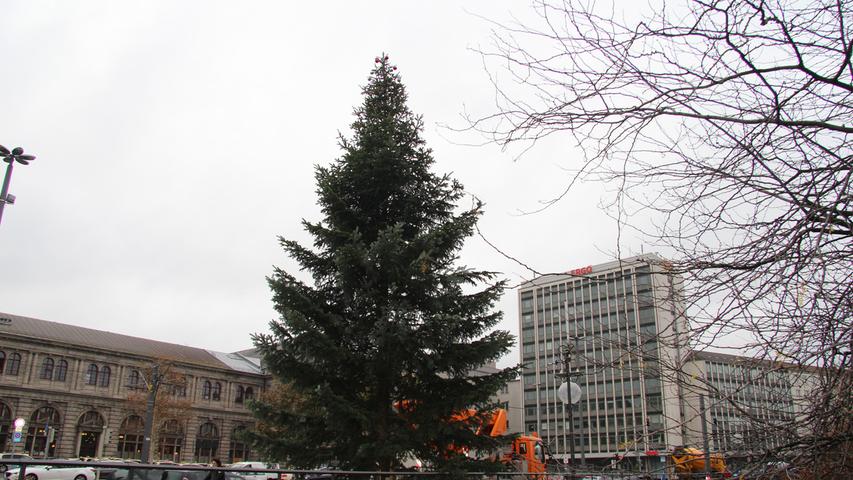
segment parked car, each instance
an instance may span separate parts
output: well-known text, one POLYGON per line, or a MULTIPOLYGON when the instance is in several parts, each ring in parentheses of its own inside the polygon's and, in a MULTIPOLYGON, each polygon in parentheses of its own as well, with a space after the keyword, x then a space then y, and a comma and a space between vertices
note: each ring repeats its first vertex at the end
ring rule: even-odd
POLYGON ((128 468, 106 467, 95 467, 98 474, 98 480, 127 480, 129 472, 128 468))
POLYGON ((140 478, 146 480, 206 480, 209 473, 208 471, 198 470, 181 470, 179 465, 175 465, 176 469, 172 470, 139 469, 135 469, 137 476, 133 478, 140 478))
MULTIPOLYGON (((0 462, 12 460, 32 460, 32 457, 30 455, 21 453, 0 453, 0 462)), ((4 464, 0 464, 0 473, 4 472, 10 468, 9 464, 2 463, 4 464)))
POLYGON ((16 459, 20 459, 31 460, 32 458, 30 455, 22 453, 0 453, 0 460, 16 459))
POLYGON ((282 468, 279 464, 271 463, 245 461, 247 462, 238 462, 233 464, 228 467, 235 470, 227 472, 225 476, 226 480, 293 480, 292 474, 269 472, 241 472, 240 469, 278 469, 282 468))
POLYGON ((311 472, 305 474, 304 480, 334 480, 335 475, 329 472, 336 469, 330 466, 321 466, 320 468, 311 472))
MULTIPOLYGON (((48 465, 46 466, 28 466, 26 469, 25 480, 95 480, 96 477, 94 468, 88 467, 64 467, 48 465)), ((19 467, 8 470, 5 474, 7 480, 18 480, 19 467)))

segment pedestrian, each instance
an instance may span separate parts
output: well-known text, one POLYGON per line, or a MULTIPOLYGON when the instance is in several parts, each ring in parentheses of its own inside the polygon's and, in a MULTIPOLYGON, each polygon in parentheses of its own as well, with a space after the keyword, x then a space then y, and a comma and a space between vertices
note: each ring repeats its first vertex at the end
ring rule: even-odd
MULTIPOLYGON (((225 480, 225 476, 223 471, 217 470, 211 470, 207 475, 204 480, 225 480)), ((209 466, 218 468, 222 468, 222 462, 217 458, 213 458, 210 462, 209 466)))

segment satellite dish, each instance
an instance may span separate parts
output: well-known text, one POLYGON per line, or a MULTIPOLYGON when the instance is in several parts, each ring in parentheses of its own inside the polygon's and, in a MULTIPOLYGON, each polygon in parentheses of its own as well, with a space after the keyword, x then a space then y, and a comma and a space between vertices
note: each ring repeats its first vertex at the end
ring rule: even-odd
POLYGON ((557 394, 559 399, 565 404, 571 403, 572 404, 576 404, 580 401, 582 394, 581 386, 574 382, 568 382, 570 383, 563 382, 558 389, 557 394))

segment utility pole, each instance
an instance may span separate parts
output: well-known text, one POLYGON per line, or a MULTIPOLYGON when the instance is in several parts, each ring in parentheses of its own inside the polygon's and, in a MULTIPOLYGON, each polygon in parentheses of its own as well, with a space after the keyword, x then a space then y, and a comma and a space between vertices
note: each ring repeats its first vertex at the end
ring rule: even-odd
POLYGON ((144 435, 141 456, 141 463, 150 463, 151 436, 153 428, 154 414, 154 409, 158 390, 162 379, 159 370, 159 365, 155 364, 152 369, 152 373, 148 388, 148 396, 146 404, 146 409, 144 429, 144 435))
POLYGON ((704 461, 704 471, 707 479, 711 479, 710 468, 710 456, 708 435, 707 426, 704 395, 699 395, 699 402, 701 426, 701 430, 703 439, 704 461))
MULTIPOLYGON (((571 368, 571 356, 574 354, 572 345, 568 343, 564 343, 561 348, 562 358, 562 372, 561 376, 566 383, 570 382, 572 377, 571 368)), ((572 469, 575 470, 575 449, 573 419, 573 415, 574 405, 570 400, 568 403, 569 411, 569 434, 570 454, 572 469)))
MULTIPOLYGON (((574 404, 580 401, 582 393, 581 387, 570 380, 574 375, 571 369, 571 358, 574 352, 574 348, 573 344, 568 342, 563 344, 561 348, 562 364, 562 371, 558 376, 562 377, 563 381, 558 390, 558 397, 563 401, 564 405, 568 404, 569 416, 569 438, 572 478, 574 478, 574 472, 576 468, 575 461, 574 422, 574 404)), ((583 464, 585 460, 582 441, 581 459, 583 464)))
POLYGON ((13 169, 15 161, 23 165, 27 165, 37 157, 30 155, 25 155, 23 148, 19 147, 10 150, 0 144, 0 159, 8 164, 0 193, 0 221, 2 221, 2 216, 4 207, 7 203, 12 205, 15 201, 15 196, 8 193, 13 169))

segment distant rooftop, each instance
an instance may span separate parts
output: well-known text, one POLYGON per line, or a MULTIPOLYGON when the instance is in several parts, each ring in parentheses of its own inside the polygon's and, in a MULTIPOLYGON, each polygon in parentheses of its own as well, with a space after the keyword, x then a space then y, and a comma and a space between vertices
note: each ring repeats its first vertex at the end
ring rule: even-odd
POLYGON ((579 265, 572 269, 562 272, 554 272, 542 274, 522 283, 518 288, 520 290, 536 287, 556 282, 563 282, 567 280, 587 277, 592 278, 601 273, 646 264, 655 264, 667 261, 657 253, 645 253, 640 255, 614 260, 599 264, 579 265))
POLYGON ((32 338, 69 345, 108 350, 146 357, 166 359, 178 362, 246 373, 263 374, 258 358, 250 358, 242 352, 230 353, 220 352, 104 331, 43 320, 0 312, 0 336, 6 336, 32 338))

